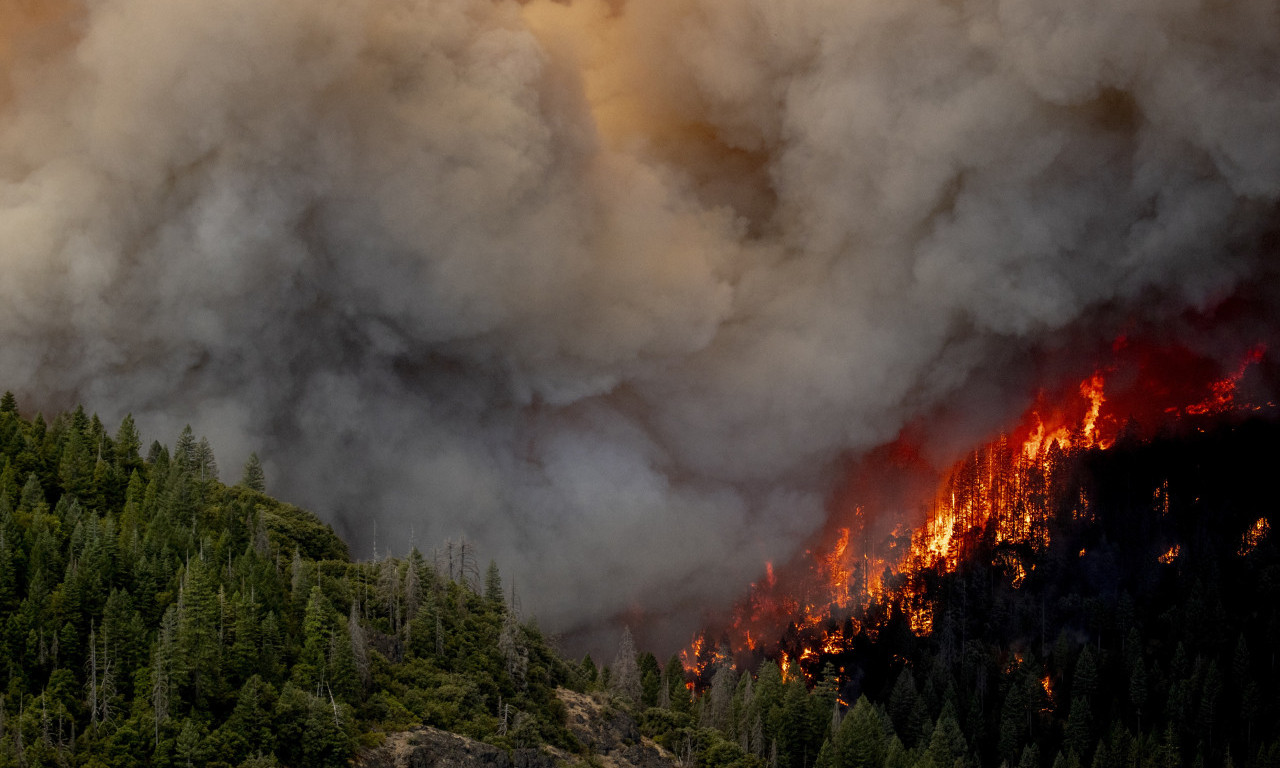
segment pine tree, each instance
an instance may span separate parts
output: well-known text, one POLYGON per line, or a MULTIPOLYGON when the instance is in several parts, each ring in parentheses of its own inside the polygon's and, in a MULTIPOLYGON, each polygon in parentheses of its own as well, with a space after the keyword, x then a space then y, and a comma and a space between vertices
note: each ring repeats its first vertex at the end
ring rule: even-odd
POLYGON ((837 738, 836 748, 837 752, 836 761, 843 768, 878 768, 883 765, 886 750, 885 737, 878 715, 869 701, 864 696, 859 698, 852 709, 843 720, 837 738))
POLYGON ((191 703, 201 707, 211 696, 218 694, 222 679, 220 665, 221 642, 218 636, 221 612, 217 596, 213 588, 214 575, 201 556, 188 558, 181 585, 178 606, 177 644, 179 649, 174 678, 189 694, 191 703))
POLYGON ((679 654, 673 654, 663 668, 663 678, 670 709, 681 712, 687 712, 690 708, 690 695, 686 685, 685 670, 679 654))
POLYGON ((889 711, 896 731, 908 748, 915 747, 922 735, 924 727, 923 710, 913 675, 909 668, 904 668, 898 677, 889 699, 889 711))
POLYGON ((150 695, 153 717, 155 746, 159 746, 161 726, 167 721, 171 706, 175 704, 173 686, 173 669, 176 655, 177 619, 177 606, 171 605, 165 613, 160 626, 159 634, 153 648, 150 673, 151 678, 150 695))
POLYGON ((1027 715, 1028 705, 1023 676, 1020 672, 1014 674, 1001 711, 999 738, 999 751, 1002 758, 1010 765, 1017 764, 1024 744, 1027 727, 1027 715))
POLYGON ((58 467, 58 480, 65 492, 86 500, 90 499, 92 494, 93 460, 84 436, 80 430, 71 427, 68 432, 58 467))
POLYGON ((956 719, 954 711, 949 702, 944 707, 934 727, 927 753, 935 766, 953 766, 959 761, 965 761, 968 751, 968 745, 956 719))
POLYGON ((594 687, 599 678, 599 671, 590 654, 591 653, 587 653, 579 664, 579 674, 584 683, 585 687, 590 688, 594 687))
POLYGON ((1093 719, 1090 705, 1088 699, 1082 696, 1078 696, 1072 699, 1068 718, 1064 730, 1064 740, 1069 752, 1073 753, 1083 761, 1088 759, 1090 747, 1093 743, 1093 719))
POLYGON ((172 464, 181 472, 191 473, 195 469, 196 447, 196 441, 191 426, 187 423, 181 432, 174 449, 172 456, 172 464))
POLYGON ((218 479, 218 469, 214 452, 207 438, 202 436, 195 447, 193 455, 193 474, 203 487, 218 479))
POLYGON ((362 688, 357 667, 354 650, 349 629, 345 628, 331 627, 326 664, 327 676, 327 692, 339 700, 350 703, 358 702, 362 688))
POLYGON ((274 746, 274 737, 271 720, 270 704, 275 697, 275 691, 257 675, 252 675, 241 687, 237 695, 234 709, 226 724, 227 730, 239 737, 240 747, 232 756, 236 759, 242 759, 251 754, 270 753, 274 746))
POLYGON ((246 488, 262 493, 266 492, 265 481, 265 475, 259 458, 255 451, 250 454, 243 468, 243 472, 239 485, 246 488))
POLYGON ((130 473, 140 468, 142 463, 139 451, 141 447, 141 438, 136 428, 132 415, 128 414, 123 419, 117 431, 114 443, 114 460, 119 469, 125 473, 130 473))
POLYGON ((331 623, 328 616, 329 609, 325 598, 319 586, 312 586, 306 606, 302 632, 302 649, 293 668, 292 682, 304 691, 319 690, 327 681, 327 660, 331 623))
POLYGON ((260 624, 256 605, 237 594, 232 602, 233 620, 231 648, 228 657, 228 670, 232 673, 234 681, 246 681, 259 672, 260 624))
POLYGON ((1097 689, 1097 670, 1093 652, 1090 645, 1084 645, 1076 665, 1072 685, 1072 697, 1083 697, 1091 700, 1097 689))
POLYGON ((1039 747, 1034 743, 1030 743, 1022 750, 1020 759, 1017 764, 1017 768, 1040 768, 1039 747))
POLYGON ((650 652, 641 653, 638 663, 641 677, 642 699, 642 704, 645 708, 658 706, 658 700, 662 682, 661 669, 655 656, 650 652))
POLYGON ((484 597, 493 610, 505 610, 505 601, 500 574, 496 561, 491 560, 487 570, 485 578, 484 597))
POLYGON ((10 535, 6 532, 4 524, 0 524, 0 612, 8 612, 17 604, 17 571, 15 566, 13 549, 9 541, 10 535))

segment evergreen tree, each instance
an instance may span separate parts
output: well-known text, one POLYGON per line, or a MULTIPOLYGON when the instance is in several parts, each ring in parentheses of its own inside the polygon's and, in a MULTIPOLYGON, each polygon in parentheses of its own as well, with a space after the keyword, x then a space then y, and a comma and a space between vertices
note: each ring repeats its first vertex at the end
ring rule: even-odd
POLYGON ((329 637, 330 631, 329 608, 320 586, 312 586, 306 605, 302 631, 302 650, 293 668, 292 682, 302 690, 309 691, 322 689, 327 680, 327 659, 330 642, 329 637))
POLYGON ((599 671, 590 654, 591 653, 587 653, 579 664, 579 674, 584 683, 588 687, 592 687, 598 682, 599 676, 599 671))
POLYGON ((141 438, 136 428, 132 415, 128 414, 123 419, 117 431, 114 443, 114 461, 121 471, 126 474, 133 473, 141 467, 142 463, 139 451, 141 447, 141 438))
POLYGON ((662 679, 661 668, 656 657, 650 652, 644 652, 639 656, 638 664, 641 680, 642 699, 641 703, 645 707, 651 707, 658 706, 658 701, 662 687, 662 679))
POLYGON ((242 475, 239 484, 241 486, 261 493, 265 493, 265 475, 259 458, 256 452, 252 452, 244 465, 242 475))
POLYGON ((193 474, 203 487, 207 484, 218 479, 218 469, 216 459, 212 447, 206 437, 202 436, 196 445, 193 454, 193 474))
POLYGON ((183 574, 177 606, 177 653, 172 677, 187 700, 197 707, 208 706, 209 698, 220 694, 222 680, 220 665, 221 640, 218 635, 220 620, 220 607, 213 586, 214 575, 201 556, 189 558, 183 574))
POLYGON ((196 441, 191 427, 188 423, 183 429, 176 443, 172 457, 172 463, 180 472, 189 473, 194 472, 196 457, 196 441))
POLYGON ((684 666, 679 654, 673 654, 663 668, 663 677, 666 694, 671 709, 675 711, 686 712, 690 709, 690 695, 686 686, 686 679, 684 666))
POLYGON ((843 720, 837 738, 837 763, 842 768, 880 768, 883 764, 886 753, 885 733, 882 728, 880 718, 871 704, 864 696, 859 698, 853 707, 843 720))
POLYGON ((889 699, 889 710, 896 732, 907 747, 915 747, 923 733, 925 712, 915 684, 914 676, 909 668, 904 668, 898 677, 889 699))
POLYGON ((944 708, 934 727, 929 746, 926 753, 935 767, 954 766, 959 762, 967 764, 968 746, 949 702, 944 708))
POLYGON ((999 751, 1002 758, 1011 766, 1018 763, 1025 741, 1027 728, 1028 706, 1026 691, 1021 674, 1015 674, 1012 680, 1001 711, 999 738, 999 751))
POLYGON ((1096 692, 1098 679, 1096 663, 1092 649, 1089 645, 1084 645, 1075 667, 1072 685, 1072 698, 1082 697, 1087 700, 1092 698, 1096 692))
POLYGON ((492 610, 505 610, 505 599, 499 570, 496 561, 491 560, 486 572, 484 590, 484 596, 492 610))

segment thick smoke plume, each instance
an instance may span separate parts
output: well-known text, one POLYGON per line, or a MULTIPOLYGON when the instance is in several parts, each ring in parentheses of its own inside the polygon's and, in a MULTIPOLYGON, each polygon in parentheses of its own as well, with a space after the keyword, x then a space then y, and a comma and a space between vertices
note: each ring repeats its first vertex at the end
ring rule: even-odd
POLYGON ((1041 361, 1123 330, 1214 317, 1241 292, 1268 303, 1280 173, 1280 9, 1270 0, 648 0, 30 0, 0 10, 0 386, 47 410, 79 400, 111 417, 133 410, 153 434, 175 435, 186 421, 213 440, 227 475, 252 448, 265 457, 272 490, 329 518, 363 555, 465 537, 501 563, 545 628, 578 633, 628 612, 665 616, 666 641, 684 639, 705 604, 724 604, 770 559, 787 557, 820 523, 841 459, 892 439, 905 422, 945 406, 986 430, 1027 402, 1041 361))

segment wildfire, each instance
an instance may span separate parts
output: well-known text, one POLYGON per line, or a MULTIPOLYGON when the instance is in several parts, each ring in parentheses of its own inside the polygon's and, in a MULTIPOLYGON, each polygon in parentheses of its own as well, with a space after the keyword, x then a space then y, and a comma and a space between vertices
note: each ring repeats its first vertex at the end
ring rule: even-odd
POLYGON ((1262 359, 1266 350, 1265 345, 1259 345, 1252 348, 1241 363, 1237 370, 1227 377, 1212 384, 1210 396, 1202 401, 1186 408, 1185 413, 1193 415, 1207 415, 1224 413, 1231 410, 1235 407, 1235 396, 1238 385, 1243 378, 1248 368, 1262 359))
POLYGON ((1252 552, 1269 532, 1269 523, 1266 517, 1258 519, 1250 529, 1246 531, 1243 537, 1239 553, 1242 556, 1246 556, 1252 552))
MULTIPOLYGON (((822 543, 807 550, 805 559, 777 573, 770 562, 764 579, 754 584, 722 637, 730 649, 714 648, 702 634, 683 652, 684 665, 698 677, 732 651, 758 650, 779 663, 785 680, 800 674, 811 680, 824 658, 849 651, 860 632, 872 634, 893 614, 904 615, 912 631, 922 636, 933 631, 933 609, 924 593, 922 575, 953 573, 981 541, 1016 589, 1034 574, 1027 558, 1050 545, 1049 517, 1065 503, 1076 520, 1092 516, 1087 495, 1064 499, 1063 468, 1073 456, 1088 450, 1110 450, 1121 431, 1122 418, 1159 416, 1166 419, 1222 413, 1234 407, 1237 389, 1249 366, 1261 360, 1265 349, 1255 346, 1237 369, 1218 381, 1207 377, 1189 408, 1166 402, 1182 394, 1157 389, 1165 401, 1151 395, 1141 376, 1128 376, 1127 408, 1116 413, 1106 390, 1111 369, 1094 371, 1058 402, 1042 394, 1016 429, 971 452, 933 483, 932 501, 920 505, 918 491, 927 487, 929 473, 918 470, 924 463, 908 436, 864 462, 846 494, 859 500, 827 530, 822 543), (877 533, 870 510, 908 509, 924 507, 919 526, 877 533), (885 491, 902 485, 910 490, 885 491)), ((1270 529, 1263 517, 1243 536, 1241 555, 1249 553, 1270 529)), ((1171 497, 1167 480, 1152 493, 1155 509, 1167 514, 1171 497)), ((1167 354, 1152 364, 1177 371, 1179 357, 1167 354)), ((1171 564, 1181 553, 1176 544, 1158 559, 1171 564)), ((1040 681, 1052 701, 1051 680, 1040 681)))
POLYGON ((1155 509, 1159 511, 1162 516, 1168 516, 1170 508, 1170 501, 1168 480, 1166 480, 1153 492, 1153 500, 1155 504, 1155 509))

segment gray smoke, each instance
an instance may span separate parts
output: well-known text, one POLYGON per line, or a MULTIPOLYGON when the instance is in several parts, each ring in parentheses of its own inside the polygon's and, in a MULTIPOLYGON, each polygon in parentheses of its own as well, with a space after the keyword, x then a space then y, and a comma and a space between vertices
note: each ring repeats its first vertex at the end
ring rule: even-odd
POLYGON ((78 399, 107 416, 133 411, 152 434, 174 436, 186 421, 213 440, 227 475, 254 448, 265 458, 271 490, 330 519, 362 555, 465 537, 499 562, 545 628, 581 634, 624 613, 665 616, 648 641, 686 638, 703 606, 724 604, 771 559, 786 559, 819 524, 841 459, 892 439, 906 421, 939 408, 980 408, 987 429, 1026 402, 1029 355, 1097 330, 1097 316, 1151 324, 1213 309, 1242 287, 1268 279, 1264 243, 1280 193, 1280 12, 1273 0, 572 0, 71 0, 8 6, 0 17, 0 333, 0 372, 26 405, 53 408, 78 399))

